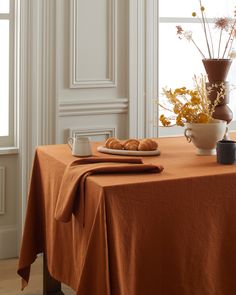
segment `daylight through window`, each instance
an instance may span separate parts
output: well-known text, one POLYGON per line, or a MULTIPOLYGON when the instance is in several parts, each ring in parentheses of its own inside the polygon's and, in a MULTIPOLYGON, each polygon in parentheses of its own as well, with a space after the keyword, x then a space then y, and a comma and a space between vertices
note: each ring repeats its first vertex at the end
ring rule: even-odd
MULTIPOLYGON (((202 57, 194 45, 190 42, 186 40, 180 40, 176 33, 176 26, 180 25, 186 30, 192 31, 195 41, 199 46, 203 52, 207 53, 206 42, 204 38, 203 28, 198 17, 193 17, 192 12, 199 11, 199 0, 181 0, 177 1, 169 0, 159 0, 159 62, 158 66, 159 74, 159 99, 162 104, 165 98, 161 95, 163 86, 174 89, 175 88, 184 86, 192 88, 193 84, 192 78, 194 74, 199 75, 202 73, 205 74, 205 71, 201 61, 202 57)), ((231 0, 220 1, 202 0, 202 4, 205 8, 206 15, 213 35, 212 36, 214 46, 217 47, 219 40, 219 32, 214 27, 214 21, 220 17, 234 17, 235 1, 231 0)), ((228 75, 228 80, 232 86, 231 89, 236 83, 236 60, 234 60, 228 75)), ((234 89, 230 93, 230 101, 229 106, 234 114, 234 120, 236 120, 236 93, 234 89)), ((160 136, 165 132, 162 127, 160 128, 160 136)), ((164 111, 160 108, 159 112, 161 113, 164 111)), ((235 43, 235 50, 236 48, 236 41, 235 43)))

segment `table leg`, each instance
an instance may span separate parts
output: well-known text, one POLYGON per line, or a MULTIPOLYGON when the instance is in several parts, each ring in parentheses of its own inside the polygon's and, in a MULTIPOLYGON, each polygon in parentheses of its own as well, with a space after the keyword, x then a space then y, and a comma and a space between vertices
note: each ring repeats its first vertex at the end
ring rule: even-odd
POLYGON ((43 265, 43 295, 64 295, 64 294, 61 290, 61 283, 53 278, 50 274, 47 267, 47 264, 46 259, 44 254, 43 265))

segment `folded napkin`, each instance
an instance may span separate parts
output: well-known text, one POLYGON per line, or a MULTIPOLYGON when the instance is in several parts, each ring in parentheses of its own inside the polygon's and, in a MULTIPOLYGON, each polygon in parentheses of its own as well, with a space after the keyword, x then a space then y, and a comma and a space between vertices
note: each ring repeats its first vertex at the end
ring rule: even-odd
POLYGON ((87 177, 92 174, 113 173, 160 173, 163 169, 162 165, 157 166, 152 164, 144 164, 140 158, 128 157, 90 157, 88 158, 83 158, 75 160, 66 167, 62 180, 56 205, 54 217, 59 221, 64 222, 69 222, 74 211, 74 206, 76 198, 80 197, 83 200, 85 197, 84 190, 85 182, 87 177))

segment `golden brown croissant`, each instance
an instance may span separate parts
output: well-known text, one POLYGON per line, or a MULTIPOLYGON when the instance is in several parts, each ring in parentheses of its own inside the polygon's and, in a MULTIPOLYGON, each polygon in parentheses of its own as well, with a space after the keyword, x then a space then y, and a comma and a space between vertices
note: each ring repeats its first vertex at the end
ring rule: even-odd
POLYGON ((108 138, 105 143, 105 147, 111 149, 116 149, 121 150, 123 149, 123 145, 118 139, 114 138, 108 138))
POLYGON ((105 143, 104 146, 108 148, 109 148, 109 146, 112 140, 113 141, 116 139, 112 137, 110 138, 108 138, 105 143))
POLYGON ((125 151, 126 150, 138 150, 139 142, 140 144, 139 140, 135 139, 131 139, 127 140, 123 143, 125 151))
POLYGON ((139 151, 149 151, 156 150, 158 146, 157 142, 153 141, 155 140, 149 139, 148 138, 146 139, 141 140, 139 145, 138 148, 139 151))

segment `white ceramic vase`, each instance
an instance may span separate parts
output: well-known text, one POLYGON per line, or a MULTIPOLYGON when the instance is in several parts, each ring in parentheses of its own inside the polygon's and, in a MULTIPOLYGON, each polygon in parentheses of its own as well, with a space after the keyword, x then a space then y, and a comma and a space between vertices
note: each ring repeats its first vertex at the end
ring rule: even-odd
POLYGON ((185 124, 186 128, 184 134, 188 142, 192 142, 196 148, 196 154, 199 155, 215 155, 216 153, 216 147, 217 141, 222 140, 227 131, 227 122, 221 120, 215 119, 208 123, 187 123, 185 124))

